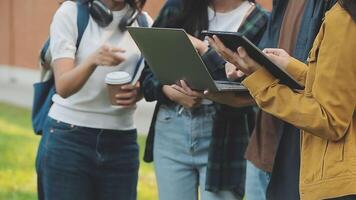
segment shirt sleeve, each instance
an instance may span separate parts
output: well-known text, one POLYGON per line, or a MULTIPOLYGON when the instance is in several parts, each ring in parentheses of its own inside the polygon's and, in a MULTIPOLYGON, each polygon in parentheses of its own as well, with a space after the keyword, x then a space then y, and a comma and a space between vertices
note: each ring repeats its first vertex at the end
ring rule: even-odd
POLYGON ((77 29, 76 22, 77 11, 75 2, 65 1, 57 11, 54 16, 50 28, 50 50, 52 57, 52 62, 57 59, 64 58, 70 58, 74 59, 76 52, 76 41, 78 33, 77 29))
MULTIPOLYGON (((141 86, 141 90, 144 95, 145 99, 150 102, 154 101, 158 101, 165 104, 173 103, 165 95, 162 90, 163 86, 160 82, 155 76, 149 67, 147 63, 145 63, 145 67, 140 78, 141 86)), ((161 10, 159 15, 156 19, 152 26, 155 27, 168 27, 169 22, 172 17, 176 16, 177 13, 179 13, 179 5, 172 1, 167 1, 166 3, 161 10)))
POLYGON ((209 49, 203 56, 202 54, 202 59, 213 78, 215 80, 227 80, 225 69, 225 66, 226 62, 213 48, 209 48, 209 49))
POLYGON ((352 50, 356 47, 356 40, 353 39, 356 34, 356 28, 354 23, 351 19, 345 20, 345 16, 339 17, 326 18, 325 24, 324 37, 320 45, 318 57, 315 65, 315 77, 310 92, 297 93, 286 86, 279 84, 277 80, 263 68, 259 70, 247 78, 243 83, 250 91, 259 106, 265 111, 309 133, 328 140, 337 141, 343 138, 352 122, 356 104, 356 68, 354 67, 355 57, 352 50))
POLYGON ((304 63, 294 58, 291 58, 291 59, 286 69, 286 70, 291 76, 297 80, 299 84, 304 85, 305 85, 307 73, 307 65, 304 63))

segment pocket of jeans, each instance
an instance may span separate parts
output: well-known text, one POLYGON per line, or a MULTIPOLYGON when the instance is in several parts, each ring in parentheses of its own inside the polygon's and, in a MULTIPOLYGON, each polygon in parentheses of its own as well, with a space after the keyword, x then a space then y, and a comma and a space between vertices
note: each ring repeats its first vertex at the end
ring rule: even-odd
POLYGON ((76 131, 78 128, 78 126, 73 125, 62 122, 56 120, 52 120, 50 124, 50 128, 49 131, 50 135, 52 133, 70 133, 76 131))
POLYGON ((165 105, 161 105, 159 109, 159 111, 157 115, 157 121, 160 122, 168 123, 168 122, 172 121, 173 117, 174 110, 172 108, 165 105))

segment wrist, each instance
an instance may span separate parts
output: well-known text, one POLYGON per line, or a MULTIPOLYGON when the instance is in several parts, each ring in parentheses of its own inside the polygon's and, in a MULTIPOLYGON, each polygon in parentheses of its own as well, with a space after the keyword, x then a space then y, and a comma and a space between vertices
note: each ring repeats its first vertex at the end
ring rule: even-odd
POLYGON ((165 97, 166 96, 170 101, 174 101, 175 100, 171 97, 172 96, 168 94, 170 94, 170 90, 171 90, 170 86, 166 85, 163 85, 162 90, 162 91, 165 97))
POLYGON ((96 57, 95 55, 91 55, 87 58, 86 63, 90 69, 91 68, 93 70, 95 70, 98 65, 97 60, 96 62, 96 57))
POLYGON ((204 55, 209 49, 209 46, 205 43, 203 42, 202 41, 198 47, 198 51, 200 55, 204 55))

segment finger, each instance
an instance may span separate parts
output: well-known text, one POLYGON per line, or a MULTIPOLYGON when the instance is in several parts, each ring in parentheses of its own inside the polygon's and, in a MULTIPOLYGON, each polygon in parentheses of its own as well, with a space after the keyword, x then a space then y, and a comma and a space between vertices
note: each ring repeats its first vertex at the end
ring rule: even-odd
POLYGON ((122 90, 130 91, 137 90, 137 85, 128 84, 126 84, 122 86, 121 87, 122 90))
POLYGON ((266 54, 272 54, 278 56, 279 56, 284 52, 280 50, 282 49, 271 48, 267 48, 262 51, 266 54))
POLYGON ((274 51, 274 49, 272 48, 265 48, 265 50, 264 48, 262 52, 268 54, 266 53, 270 53, 274 51))
POLYGON ((139 89, 140 87, 140 82, 138 80, 135 85, 134 85, 136 89, 139 89))
POLYGON ((219 49, 219 52, 222 57, 227 61, 231 63, 237 63, 233 60, 235 59, 235 55, 236 53, 232 51, 224 45, 218 37, 214 35, 213 37, 216 45, 216 48, 219 49))
POLYGON ((280 57, 276 55, 272 54, 267 54, 266 56, 274 63, 276 63, 280 57))
POLYGON ((129 99, 131 100, 117 100, 116 103, 121 106, 132 106, 136 103, 134 99, 129 99))
POLYGON ((108 56, 113 58, 115 61, 116 62, 120 63, 126 60, 127 59, 123 56, 119 54, 115 54, 115 53, 110 52, 109 51, 108 56))
POLYGON ((115 64, 115 60, 113 58, 105 56, 101 56, 103 57, 100 59, 100 65, 103 66, 114 66, 115 64))
POLYGON ((115 95, 115 98, 119 100, 126 100, 131 99, 137 96, 137 94, 133 92, 129 92, 125 93, 120 93, 115 95))
POLYGON ((225 46, 221 41, 216 35, 213 35, 213 39, 215 43, 216 48, 222 53, 224 53, 226 51, 226 47, 225 46))
POLYGON ((185 81, 184 82, 182 79, 181 84, 183 88, 189 96, 196 97, 196 98, 200 98, 204 96, 203 93, 198 92, 193 90, 187 85, 185 81))
POLYGON ((183 88, 175 84, 171 86, 173 87, 172 88, 176 90, 181 93, 189 96, 183 88))
POLYGON ((237 76, 240 78, 246 75, 240 70, 237 71, 237 76))
POLYGON ((180 80, 181 85, 182 87, 186 92, 186 93, 190 94, 194 93, 193 92, 184 80, 180 80))
POLYGON ((224 43, 215 35, 214 34, 213 38, 216 43, 217 47, 223 51, 225 53, 230 54, 228 55, 233 55, 234 53, 234 52, 230 50, 230 49, 226 47, 224 43))
POLYGON ((126 50, 121 48, 115 47, 111 47, 110 52, 113 53, 125 53, 126 51, 126 50))
POLYGON ((239 47, 238 49, 238 53, 239 55, 244 61, 248 66, 255 66, 257 64, 256 61, 255 61, 251 58, 243 47, 239 47))
POLYGON ((215 100, 215 93, 211 92, 207 90, 205 90, 204 93, 205 98, 206 98, 213 101, 215 100))
POLYGON ((230 80, 235 80, 241 77, 239 76, 238 71, 235 71, 233 72, 228 72, 227 74, 227 78, 230 80))
POLYGON ((240 53, 236 53, 234 56, 235 63, 234 64, 238 70, 240 70, 245 73, 245 71, 248 66, 245 61, 239 54, 240 53))
POLYGON ((210 46, 218 52, 219 52, 219 50, 216 43, 212 37, 207 36, 207 40, 208 40, 210 46))

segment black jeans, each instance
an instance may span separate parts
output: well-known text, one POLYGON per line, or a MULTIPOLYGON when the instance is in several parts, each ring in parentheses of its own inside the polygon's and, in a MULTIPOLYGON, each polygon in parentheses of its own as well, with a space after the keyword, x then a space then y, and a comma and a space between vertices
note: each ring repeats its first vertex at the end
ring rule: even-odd
POLYGON ((300 200, 299 188, 300 156, 300 130, 293 126, 287 123, 286 122, 281 130, 282 132, 277 151, 274 165, 269 185, 267 189, 267 200, 300 200))
POLYGON ((136 130, 124 131, 108 130, 80 127, 64 123, 48 118, 45 131, 42 137, 38 152, 36 163, 39 185, 39 199, 60 200, 105 200, 109 199, 124 200, 136 200, 136 190, 138 178, 139 158, 139 152, 136 130))

